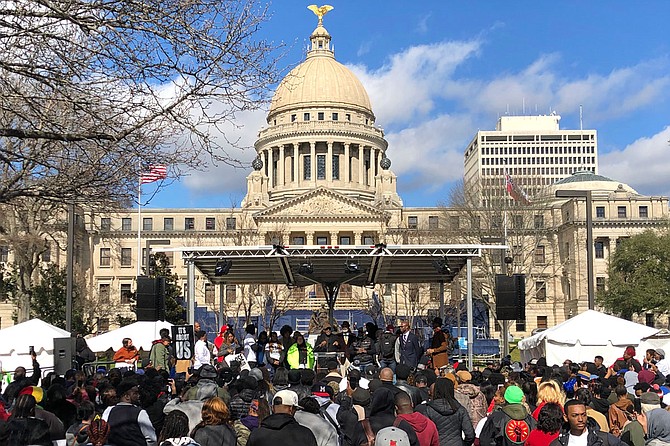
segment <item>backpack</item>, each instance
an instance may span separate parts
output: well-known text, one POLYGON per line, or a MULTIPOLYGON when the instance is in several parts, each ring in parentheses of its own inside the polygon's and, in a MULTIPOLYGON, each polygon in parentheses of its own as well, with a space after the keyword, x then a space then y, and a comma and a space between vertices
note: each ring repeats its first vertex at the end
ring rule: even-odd
POLYGON ((395 349, 396 337, 394 334, 385 332, 382 335, 380 342, 380 355, 382 359, 393 359, 395 356, 395 349))
POLYGON ((344 433, 337 422, 332 417, 327 411, 327 409, 331 403, 327 403, 326 405, 320 406, 319 410, 322 417, 332 425, 336 430, 338 438, 338 445, 345 445, 345 437, 344 433))
POLYGON ((527 416, 522 420, 514 419, 505 413, 504 424, 501 433, 503 442, 501 443, 508 446, 523 445, 528 438, 530 433, 534 426, 531 426, 528 421, 529 416, 527 416))

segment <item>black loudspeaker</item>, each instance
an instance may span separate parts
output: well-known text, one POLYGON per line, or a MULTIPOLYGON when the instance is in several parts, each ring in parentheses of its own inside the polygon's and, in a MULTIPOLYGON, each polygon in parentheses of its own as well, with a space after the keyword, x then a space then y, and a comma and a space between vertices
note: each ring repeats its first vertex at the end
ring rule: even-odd
POLYGON ((59 375, 64 375, 69 370, 73 368, 73 361, 76 349, 75 345, 76 339, 71 337, 65 338, 53 338, 54 346, 54 372, 59 375))
POLYGON ((136 313, 137 321, 152 321, 165 320, 165 277, 154 278, 144 277, 137 277, 136 305, 136 313))
POLYGON ((521 274, 516 274, 509 276, 502 274, 498 274, 495 279, 496 311, 496 318, 499 320, 514 320, 521 321, 525 320, 525 275, 521 274))

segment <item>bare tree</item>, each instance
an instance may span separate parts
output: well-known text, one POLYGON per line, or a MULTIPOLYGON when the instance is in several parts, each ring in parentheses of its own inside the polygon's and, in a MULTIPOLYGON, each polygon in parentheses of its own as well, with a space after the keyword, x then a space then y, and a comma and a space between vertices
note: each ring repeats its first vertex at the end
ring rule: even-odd
POLYGON ((186 169, 201 168, 213 161, 239 165, 238 157, 233 152, 237 142, 224 137, 235 124, 234 119, 236 112, 257 109, 279 73, 275 66, 275 45, 259 38, 258 31, 267 18, 265 6, 254 0, 194 0, 182 2, 159 0, 114 0, 103 2, 48 0, 23 0, 3 3, 0 19, 0 203, 23 197, 38 197, 59 201, 82 200, 92 204, 104 201, 125 202, 134 197, 139 173, 149 163, 170 164, 172 175, 177 176, 186 169))

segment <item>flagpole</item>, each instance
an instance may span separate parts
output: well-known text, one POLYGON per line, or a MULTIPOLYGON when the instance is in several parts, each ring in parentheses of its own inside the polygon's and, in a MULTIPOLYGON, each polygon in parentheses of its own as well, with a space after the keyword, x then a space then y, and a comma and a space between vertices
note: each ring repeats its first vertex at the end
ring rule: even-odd
POLYGON ((141 274, 141 261, 142 257, 141 246, 141 229, 142 225, 141 214, 141 205, 142 207, 141 198, 141 193, 142 177, 140 172, 138 184, 138 216, 137 239, 137 276, 139 277, 141 274))

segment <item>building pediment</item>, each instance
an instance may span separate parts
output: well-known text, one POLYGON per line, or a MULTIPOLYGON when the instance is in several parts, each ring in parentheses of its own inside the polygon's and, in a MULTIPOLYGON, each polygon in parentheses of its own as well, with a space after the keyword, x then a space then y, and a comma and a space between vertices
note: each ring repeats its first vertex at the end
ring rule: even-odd
POLYGON ((356 221, 386 221, 390 218, 390 214, 373 206, 363 203, 332 190, 321 187, 268 208, 255 214, 254 218, 258 220, 276 220, 280 219, 310 221, 318 220, 323 221, 327 220, 356 221))

